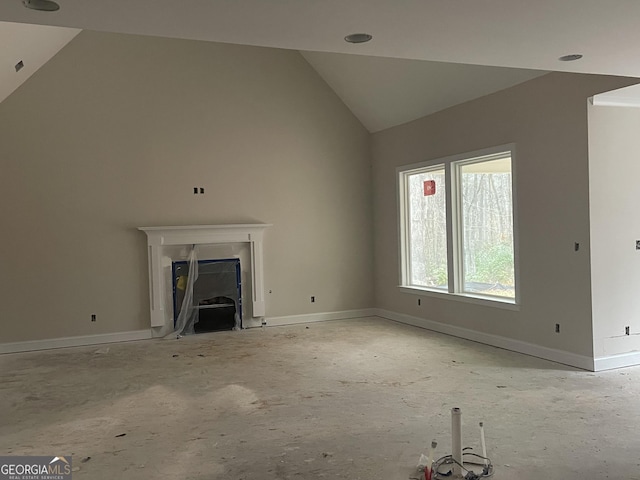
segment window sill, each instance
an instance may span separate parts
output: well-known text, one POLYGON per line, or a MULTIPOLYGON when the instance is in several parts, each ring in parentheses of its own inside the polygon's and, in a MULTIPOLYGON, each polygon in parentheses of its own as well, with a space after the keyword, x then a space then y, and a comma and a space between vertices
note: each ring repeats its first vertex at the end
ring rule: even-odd
POLYGON ((479 305, 515 311, 520 311, 520 306, 515 300, 511 299, 495 297, 490 297, 470 294, 456 293, 451 293, 425 288, 410 286, 405 286, 399 285, 399 290, 404 293, 441 299, 450 300, 479 305))

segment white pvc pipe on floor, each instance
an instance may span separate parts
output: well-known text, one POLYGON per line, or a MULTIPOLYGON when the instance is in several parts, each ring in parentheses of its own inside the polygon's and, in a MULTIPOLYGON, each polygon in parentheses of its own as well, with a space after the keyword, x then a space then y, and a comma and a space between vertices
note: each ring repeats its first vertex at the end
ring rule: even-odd
POLYGON ((456 407, 451 409, 452 421, 452 457, 454 461, 453 468, 453 478, 462 478, 462 470, 461 466, 463 462, 461 428, 461 409, 456 407))
POLYGON ((481 440, 482 456, 485 457, 483 461, 484 466, 487 466, 488 463, 486 457, 487 457, 486 446, 484 428, 483 422, 479 423, 481 434, 481 440))

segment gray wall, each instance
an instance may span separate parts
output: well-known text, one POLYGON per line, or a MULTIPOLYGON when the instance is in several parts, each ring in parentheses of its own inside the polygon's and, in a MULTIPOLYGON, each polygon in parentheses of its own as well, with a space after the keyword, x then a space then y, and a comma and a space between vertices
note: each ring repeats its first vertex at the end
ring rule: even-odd
POLYGON ((640 195, 640 109, 589 105, 590 210, 591 234, 591 255, 594 339, 594 352, 596 357, 600 357, 640 350, 640 252, 636 250, 635 241, 640 239, 640 214, 638 210, 638 199, 640 195), (630 336, 625 335, 625 326, 630 326, 630 336))
POLYGON ((265 234, 265 275, 268 317, 363 308, 373 306, 370 139, 367 131, 297 52, 191 41, 99 33, 84 31, 0 105, 0 220, 4 226, 0 254, 0 285, 2 289, 0 342, 8 342, 125 331, 149 328, 146 236, 136 226, 265 222, 275 224, 265 234), (193 186, 205 187, 206 195, 192 195, 193 186), (91 313, 99 315, 96 323, 89 322, 91 313), (313 305, 308 296, 317 296, 313 305))
MULTIPOLYGON (((612 239, 600 233, 623 228, 625 239, 640 237, 630 224, 631 210, 612 220, 608 213, 624 199, 597 196, 590 231, 587 96, 630 84, 636 80, 555 73, 371 136, 297 52, 201 42, 90 32, 83 32, 0 105, 0 215, 5 231, 0 251, 1 343, 142 329, 149 327, 146 239, 136 226, 265 222, 275 224, 266 232, 265 261, 268 317, 375 307, 588 356, 593 354, 590 255, 594 256, 594 269, 603 269, 612 239), (419 308, 415 296, 398 291, 396 167, 515 141, 520 263, 521 309, 514 311, 425 296, 419 308), (206 195, 192 195, 193 186, 205 187, 206 195), (590 233, 599 244, 590 252, 590 233), (554 323, 561 323, 562 333, 554 334, 554 323), (583 245, 579 253, 573 251, 574 241, 583 245), (90 323, 90 314, 97 313, 99 322, 90 323)), ((618 303, 611 323, 605 278, 635 286, 634 274, 619 276, 615 267, 593 281, 596 353, 627 351, 628 345, 604 347, 602 338, 617 335, 636 305, 618 303)), ((635 147, 631 131, 620 144, 615 120, 592 116, 592 126, 602 135, 592 147, 591 175, 614 175, 609 165, 596 159, 622 156, 635 147)), ((635 175, 624 176, 626 184, 617 191, 634 191, 635 175)), ((633 261, 627 254, 616 260, 618 266, 633 261)), ((624 299, 632 299, 634 293, 625 287, 624 299)), ((623 164, 635 172, 631 156, 623 164)))
POLYGON ((634 82, 625 79, 553 73, 511 88, 373 135, 374 216, 377 306, 387 310, 586 356, 593 354, 590 289, 587 96, 634 82), (396 198, 396 167, 455 154, 511 143, 516 143, 516 185, 518 230, 521 304, 519 311, 476 305, 449 299, 423 297, 421 306, 417 305, 416 296, 399 291, 397 203, 396 198), (582 248, 577 254, 574 250, 574 242, 580 242, 582 248), (561 334, 554 333, 555 323, 561 323, 561 334))

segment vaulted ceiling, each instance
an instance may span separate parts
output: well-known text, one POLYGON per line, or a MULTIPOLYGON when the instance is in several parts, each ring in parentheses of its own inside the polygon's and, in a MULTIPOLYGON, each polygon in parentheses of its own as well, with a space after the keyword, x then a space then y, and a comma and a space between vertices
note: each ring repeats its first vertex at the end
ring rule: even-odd
MULTIPOLYGON (((20 0, 6 0, 0 4, 0 21, 213 41, 301 50, 310 63, 372 132, 503 88, 552 70, 640 77, 640 28, 636 25, 640 14, 640 2, 629 0, 538 0, 534 2, 519 0, 410 0, 399 2, 392 0, 229 0, 109 0, 57 0, 62 8, 56 12, 43 12, 26 9, 20 0), (344 36, 356 32, 373 34, 372 42, 358 45, 345 43, 344 36), (560 55, 580 53, 584 58, 575 62, 560 62, 560 55)), ((7 40, 0 32, 2 71, 13 68, 22 55, 11 51, 18 42, 7 40)), ((29 46, 52 50, 74 35, 75 29, 59 33, 58 43, 35 39, 29 46)), ((2 87, 8 84, 2 76, 2 87)))

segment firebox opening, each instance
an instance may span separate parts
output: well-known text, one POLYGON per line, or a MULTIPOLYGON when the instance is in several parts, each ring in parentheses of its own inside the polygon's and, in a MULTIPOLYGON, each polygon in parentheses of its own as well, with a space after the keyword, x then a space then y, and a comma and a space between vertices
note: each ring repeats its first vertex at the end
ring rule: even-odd
POLYGON ((242 311, 241 272, 239 259, 224 259, 220 260, 198 260, 197 265, 197 270, 194 283, 189 281, 190 270, 189 261, 174 261, 172 266, 174 311, 174 327, 182 308, 189 308, 193 316, 193 330, 186 333, 199 333, 238 329, 242 327, 242 311), (183 306, 185 298, 192 298, 190 306, 183 306), (193 288, 191 295, 188 289, 193 288))

